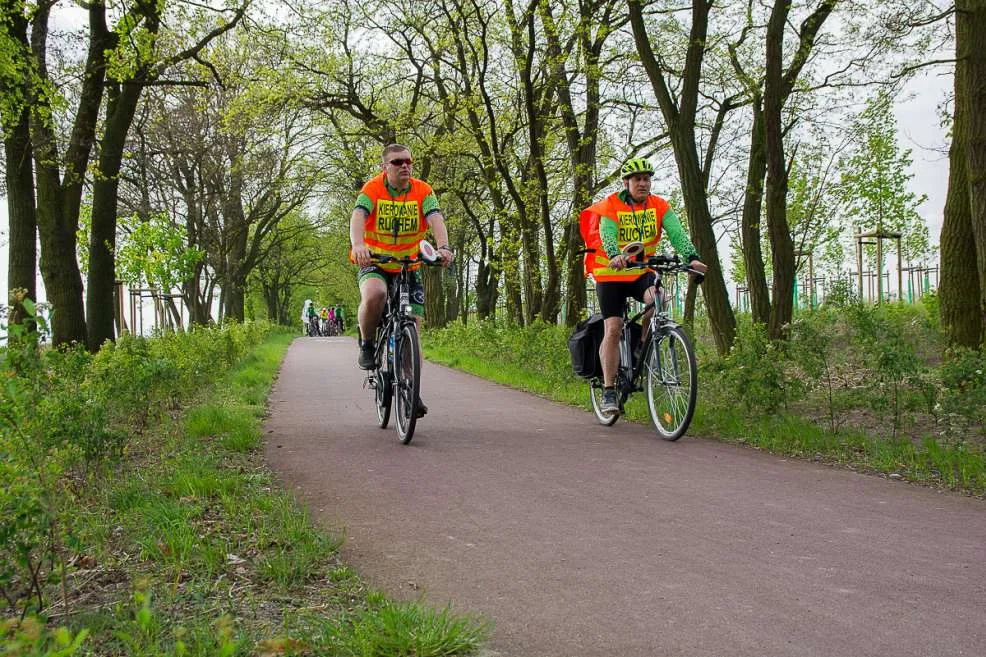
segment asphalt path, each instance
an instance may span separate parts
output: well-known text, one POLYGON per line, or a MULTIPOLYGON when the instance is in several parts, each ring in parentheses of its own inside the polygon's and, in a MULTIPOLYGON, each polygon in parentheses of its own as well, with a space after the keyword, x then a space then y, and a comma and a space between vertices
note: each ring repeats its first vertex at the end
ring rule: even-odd
POLYGON ((986 502, 690 436, 672 444, 658 439, 648 426, 624 423, 602 428, 589 412, 548 401, 427 362, 423 368, 422 395, 430 410, 407 447, 398 442, 394 428, 378 429, 370 390, 364 390, 352 338, 299 338, 290 346, 272 394, 265 449, 271 467, 329 530, 345 538, 341 556, 387 594, 483 616, 496 622, 489 649, 502 657, 662 656, 986 656, 986 502))

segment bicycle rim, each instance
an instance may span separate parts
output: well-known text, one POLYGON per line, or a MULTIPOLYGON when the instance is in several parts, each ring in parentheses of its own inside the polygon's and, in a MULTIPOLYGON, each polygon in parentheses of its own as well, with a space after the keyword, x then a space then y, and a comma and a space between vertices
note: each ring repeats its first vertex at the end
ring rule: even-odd
POLYGON ((417 419, 416 408, 420 390, 420 354, 418 348, 418 339, 416 326, 411 322, 403 326, 397 337, 395 348, 394 394, 395 400, 395 422, 399 439, 407 445, 412 439, 417 419))
POLYGON ((687 429, 693 416, 697 397, 697 368, 694 353, 686 334, 678 327, 671 327, 653 343, 647 355, 646 367, 648 406, 652 421, 657 432, 664 440, 674 441, 681 437, 687 429))
POLYGON ((598 422, 604 426, 612 426, 618 419, 620 413, 604 413, 601 409, 602 405, 603 387, 602 381, 598 380, 594 380, 589 383, 590 400, 594 414, 598 422))

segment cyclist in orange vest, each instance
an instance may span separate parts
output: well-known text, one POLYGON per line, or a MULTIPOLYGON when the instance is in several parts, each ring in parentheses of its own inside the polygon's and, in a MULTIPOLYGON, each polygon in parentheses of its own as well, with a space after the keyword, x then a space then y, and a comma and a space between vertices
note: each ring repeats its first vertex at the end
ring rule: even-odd
MULTIPOLYGON (((409 147, 399 144, 390 144, 383 149, 381 165, 382 173, 366 183, 359 194, 350 223, 351 257, 360 267, 358 278, 361 297, 358 313, 360 335, 359 368, 373 369, 375 331, 385 305, 387 290, 395 273, 400 271, 400 264, 372 262, 371 253, 399 257, 416 254, 419 244, 430 227, 438 246, 444 267, 452 263, 453 253, 448 244, 447 228, 435 194, 429 184, 411 176, 413 160, 409 147)), ((411 293, 412 307, 420 330, 424 309, 425 297, 419 274, 415 272, 411 293)))
MULTIPOLYGON (((704 273, 706 268, 684 230, 679 219, 665 199, 650 193, 654 169, 647 159, 634 157, 620 167, 624 188, 585 210, 599 216, 595 255, 585 258, 586 275, 592 274, 595 280, 600 311, 604 319, 604 336, 599 351, 604 383, 602 410, 606 413, 618 413, 619 407, 614 383, 619 360, 619 337, 626 298, 631 296, 646 303, 656 298, 658 281, 655 273, 645 268, 630 267, 631 259, 622 253, 623 247, 632 242, 642 242, 645 250, 636 258, 639 262, 656 253, 663 229, 676 251, 698 272, 704 273)), ((646 332, 648 315, 642 319, 646 332)))

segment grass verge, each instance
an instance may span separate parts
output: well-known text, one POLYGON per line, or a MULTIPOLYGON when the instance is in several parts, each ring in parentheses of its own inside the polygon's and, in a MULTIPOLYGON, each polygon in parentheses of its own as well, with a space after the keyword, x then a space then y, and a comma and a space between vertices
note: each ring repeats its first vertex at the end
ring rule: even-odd
POLYGON ((252 655, 332 655, 365 657, 471 655, 479 649, 489 635, 490 624, 476 617, 432 609, 422 604, 393 602, 370 588, 336 556, 339 541, 314 525, 305 509, 276 486, 259 450, 266 398, 284 353, 294 335, 273 334, 185 410, 166 415, 158 425, 135 440, 112 473, 97 486, 79 492, 77 507, 64 510, 73 517, 73 557, 68 561, 64 590, 40 613, 41 623, 32 617, 0 619, 0 654, 10 657, 33 655, 223 656, 252 655))
MULTIPOLYGON (((956 491, 980 497, 986 496, 986 455, 980 446, 962 441, 941 442, 930 437, 918 442, 874 436, 850 428, 832 432, 817 422, 783 411, 767 414, 752 412, 744 404, 718 403, 703 396, 702 379, 709 371, 700 367, 699 402, 688 434, 745 445, 779 454, 812 460, 956 491)), ((481 324, 476 327, 453 326, 448 329, 425 331, 422 338, 424 355, 431 360, 496 382, 591 411, 587 384, 572 374, 565 342, 567 330, 562 327, 499 328, 481 324)), ((626 419, 638 423, 650 424, 644 394, 635 394, 628 402, 626 419)), ((590 414, 585 422, 596 422, 590 414)))

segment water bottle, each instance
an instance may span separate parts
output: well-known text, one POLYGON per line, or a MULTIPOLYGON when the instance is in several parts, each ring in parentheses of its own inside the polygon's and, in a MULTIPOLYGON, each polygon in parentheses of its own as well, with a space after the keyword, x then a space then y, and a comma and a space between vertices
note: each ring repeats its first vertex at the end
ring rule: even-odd
POLYGON ((392 365, 394 360, 395 337, 392 332, 388 338, 388 347, 387 351, 388 359, 388 363, 392 365))

